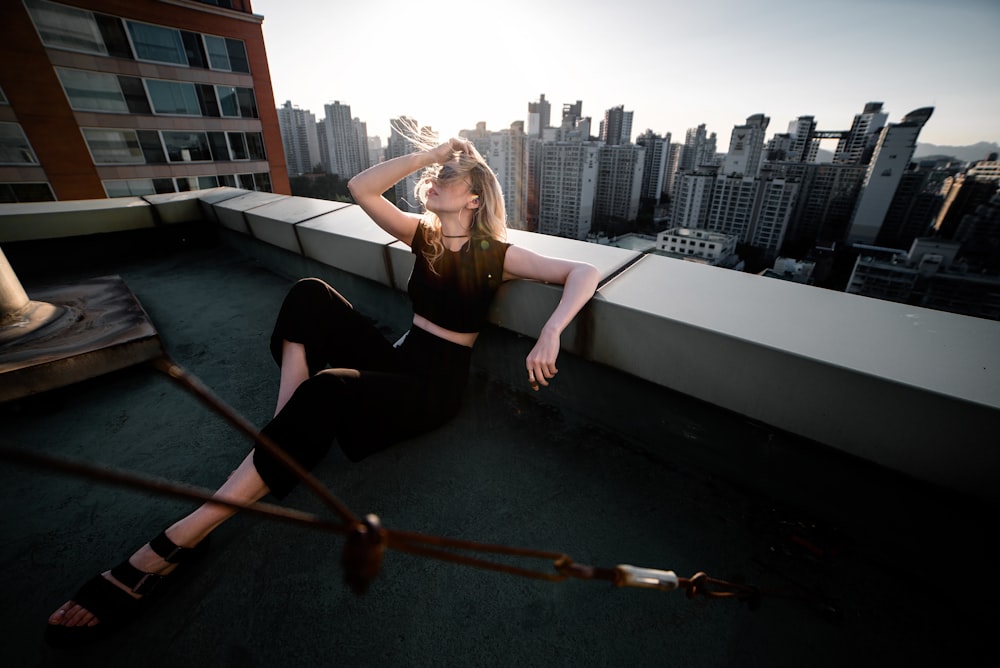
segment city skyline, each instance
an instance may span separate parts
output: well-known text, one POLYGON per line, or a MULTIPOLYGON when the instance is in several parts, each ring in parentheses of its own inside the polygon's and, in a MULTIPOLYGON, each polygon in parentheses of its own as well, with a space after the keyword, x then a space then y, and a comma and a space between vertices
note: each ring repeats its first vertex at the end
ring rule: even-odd
POLYGON ((780 132, 798 116, 813 115, 820 129, 845 130, 859 109, 869 101, 883 101, 891 123, 919 107, 934 106, 936 115, 920 135, 923 143, 959 146, 983 141, 1000 143, 1000 92, 993 85, 1000 56, 1000 7, 987 0, 960 0, 947 4, 918 0, 816 2, 805 11, 788 0, 770 0, 749 4, 726 2, 707 6, 649 7, 635 0, 616 3, 617 29, 608 29, 608 10, 589 0, 529 5, 521 0, 464 6, 450 0, 435 3, 429 19, 399 1, 381 0, 339 6, 303 0, 294 3, 254 0, 253 11, 264 16, 263 28, 276 103, 288 101, 323 118, 325 105, 338 100, 368 125, 368 134, 387 138, 390 119, 406 114, 448 136, 482 122, 495 131, 527 117, 527 105, 543 94, 552 106, 552 122, 557 124, 563 104, 583 101, 583 114, 594 119, 594 133, 606 109, 620 105, 634 112, 633 138, 646 129, 677 136, 700 123, 719 135, 721 149, 733 126, 760 112, 772 118, 770 133, 780 132), (526 43, 519 35, 532 26, 539 26, 526 43))

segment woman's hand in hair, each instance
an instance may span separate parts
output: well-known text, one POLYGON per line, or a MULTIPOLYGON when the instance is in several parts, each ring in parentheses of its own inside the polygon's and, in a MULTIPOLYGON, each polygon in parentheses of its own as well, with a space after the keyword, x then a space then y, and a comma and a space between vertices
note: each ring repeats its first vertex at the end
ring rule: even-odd
POLYGON ((471 153, 472 151, 470 142, 466 140, 457 138, 451 138, 450 140, 439 145, 429 152, 433 158, 435 164, 445 164, 453 159, 455 153, 471 153))

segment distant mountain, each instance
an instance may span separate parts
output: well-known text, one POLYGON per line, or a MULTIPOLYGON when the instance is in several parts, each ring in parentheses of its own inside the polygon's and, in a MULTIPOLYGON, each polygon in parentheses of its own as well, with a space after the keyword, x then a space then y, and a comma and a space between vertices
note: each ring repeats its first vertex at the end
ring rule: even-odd
POLYGON ((914 158, 921 158, 941 156, 948 156, 964 162, 972 162, 986 159, 990 153, 1000 153, 1000 147, 997 143, 981 142, 966 146, 947 146, 922 143, 918 142, 917 147, 914 153, 914 158))

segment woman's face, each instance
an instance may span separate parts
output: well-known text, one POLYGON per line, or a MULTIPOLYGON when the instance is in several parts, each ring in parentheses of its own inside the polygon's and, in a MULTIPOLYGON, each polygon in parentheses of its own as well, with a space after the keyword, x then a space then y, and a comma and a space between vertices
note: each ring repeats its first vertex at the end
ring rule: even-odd
POLYGON ((443 165, 436 176, 431 177, 431 186, 428 190, 426 208, 439 216, 444 213, 460 211, 475 201, 476 196, 471 192, 471 181, 468 176, 461 175, 457 170, 457 159, 443 165))

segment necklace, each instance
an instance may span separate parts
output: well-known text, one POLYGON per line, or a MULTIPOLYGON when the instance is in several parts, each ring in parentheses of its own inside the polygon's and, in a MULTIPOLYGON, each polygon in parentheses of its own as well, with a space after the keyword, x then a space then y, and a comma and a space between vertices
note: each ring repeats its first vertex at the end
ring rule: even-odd
POLYGON ((441 237, 446 238, 464 238, 469 237, 472 235, 469 233, 462 234, 456 235, 450 235, 444 234, 442 233, 441 237))

